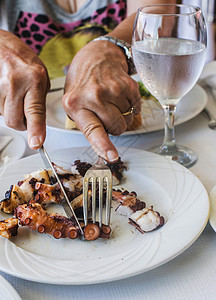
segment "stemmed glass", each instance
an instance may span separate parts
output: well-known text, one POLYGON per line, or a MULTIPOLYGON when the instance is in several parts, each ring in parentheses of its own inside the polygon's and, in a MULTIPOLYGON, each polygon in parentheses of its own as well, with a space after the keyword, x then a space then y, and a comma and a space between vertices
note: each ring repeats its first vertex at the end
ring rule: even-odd
POLYGON ((187 94, 197 81, 204 65, 207 40, 206 27, 204 18, 201 9, 197 7, 189 5, 167 4, 151 5, 140 8, 137 13, 134 25, 132 43, 132 55, 136 69, 143 83, 151 93, 160 103, 164 111, 165 117, 165 131, 163 144, 149 149, 148 150, 168 157, 187 167, 191 166, 196 162, 197 158, 196 154, 190 149, 186 147, 177 145, 175 140, 174 125, 174 121, 177 104, 184 95, 187 94))

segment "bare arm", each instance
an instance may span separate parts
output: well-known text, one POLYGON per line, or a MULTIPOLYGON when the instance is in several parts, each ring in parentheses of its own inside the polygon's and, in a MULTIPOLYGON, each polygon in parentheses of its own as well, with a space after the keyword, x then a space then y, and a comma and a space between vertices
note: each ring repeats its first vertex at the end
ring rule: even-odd
MULTIPOLYGON (((128 111, 130 107, 135 106, 138 113, 140 109, 140 97, 138 85, 128 74, 128 68, 125 55, 121 49, 117 46, 108 41, 96 41, 88 44, 79 51, 72 62, 67 75, 65 89, 65 94, 63 98, 63 105, 66 112, 75 122, 90 143, 93 149, 100 155, 109 161, 115 161, 118 157, 118 152, 108 137, 107 133, 118 135, 124 132, 129 125, 133 122, 133 115, 123 116, 122 113, 128 111)), ((149 0, 127 0, 129 17, 119 24, 109 35, 128 42, 131 42, 134 21, 137 8, 146 4, 162 2, 166 0, 159 1, 149 0)))
POLYGON ((40 147, 44 141, 46 132, 45 121, 45 100, 46 94, 49 88, 49 81, 46 69, 42 62, 32 50, 17 37, 11 33, 1 30, 0 31, 0 112, 4 117, 6 125, 17 130, 23 130, 28 129, 28 141, 31 148, 36 149, 40 147))
MULTIPOLYGON (((107 41, 98 41, 89 43, 78 52, 71 63, 66 79, 65 94, 62 101, 66 113, 74 120, 89 142, 94 150, 108 161, 114 161, 118 159, 118 152, 110 140, 107 134, 119 135, 125 131, 127 127, 132 124, 134 115, 122 116, 123 113, 129 110, 131 106, 136 106, 138 113, 140 109, 140 97, 138 85, 127 73, 128 71, 127 61, 123 52, 119 47, 107 41)), ((110 35, 114 36, 129 42, 131 40, 132 28, 135 15, 121 23, 110 35)))

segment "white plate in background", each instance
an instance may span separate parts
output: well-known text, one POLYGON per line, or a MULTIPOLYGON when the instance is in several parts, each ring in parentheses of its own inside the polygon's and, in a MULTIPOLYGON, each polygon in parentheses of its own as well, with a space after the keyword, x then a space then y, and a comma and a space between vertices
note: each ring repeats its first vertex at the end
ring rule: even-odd
POLYGON ((21 300, 20 296, 18 294, 11 284, 3 277, 0 274, 0 299, 3 300, 21 300))
MULTIPOLYGON (((133 276, 155 268, 173 259, 187 249, 201 234, 207 222, 209 213, 209 202, 207 193, 202 183, 193 173, 179 164, 161 156, 144 151, 126 148, 118 148, 119 153, 129 169, 124 172, 124 180, 120 186, 130 191, 136 191, 139 199, 146 202, 147 208, 151 205, 165 217, 165 225, 157 230, 143 235, 132 226, 128 224, 128 219, 113 212, 111 220, 112 235, 110 240, 99 240, 88 242, 83 242, 79 240, 62 239, 58 240, 49 235, 43 235, 24 227, 19 228, 19 235, 9 240, 0 236, 0 270, 17 277, 37 282, 70 285, 82 285, 112 281, 133 276)), ((5 191, 9 189, 11 184, 15 184, 24 178, 24 174, 29 173, 44 166, 41 158, 38 154, 12 163, 1 175, 0 199, 4 198, 5 191)), ((77 159, 90 162, 95 161, 88 147, 62 149, 50 153, 51 160, 55 162, 63 161, 68 164, 72 164, 77 159)), ((51 209, 62 213, 62 207, 55 205, 51 209)), ((9 216, 0 211, 0 218, 5 219, 9 216)))
POLYGON ((3 151, 0 156, 0 168, 13 161, 16 160, 20 159, 24 154, 26 149, 26 143, 24 139, 17 131, 4 127, 0 126, 0 136, 8 136, 12 137, 12 141, 9 144, 3 151))

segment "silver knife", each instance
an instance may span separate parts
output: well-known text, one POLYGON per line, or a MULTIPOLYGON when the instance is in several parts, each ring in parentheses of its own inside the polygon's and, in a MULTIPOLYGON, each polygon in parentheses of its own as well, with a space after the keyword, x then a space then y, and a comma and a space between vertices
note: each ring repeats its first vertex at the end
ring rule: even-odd
POLYGON ((38 152, 40 153, 46 168, 51 168, 56 179, 63 194, 64 198, 61 203, 61 204, 63 207, 68 218, 74 218, 78 226, 82 237, 84 237, 84 233, 78 220, 72 207, 67 195, 63 186, 54 168, 47 152, 43 145, 42 145, 38 152))

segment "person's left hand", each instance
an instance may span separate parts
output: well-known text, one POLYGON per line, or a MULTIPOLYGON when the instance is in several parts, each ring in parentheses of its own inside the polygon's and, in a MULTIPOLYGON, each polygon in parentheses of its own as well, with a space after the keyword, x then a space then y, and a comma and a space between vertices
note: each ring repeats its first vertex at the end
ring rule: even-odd
POLYGON ((135 107, 136 113, 139 113, 141 104, 138 83, 127 74, 128 68, 125 56, 122 50, 114 44, 108 41, 95 41, 82 48, 75 56, 71 64, 67 75, 65 87, 65 93, 63 97, 63 107, 70 118, 73 119, 78 127, 83 133, 95 151, 107 161, 116 161, 118 158, 118 152, 108 137, 107 133, 114 135, 119 135, 125 131, 127 127, 132 124, 134 116, 131 113, 126 116, 121 115, 128 111, 131 107, 135 107))

